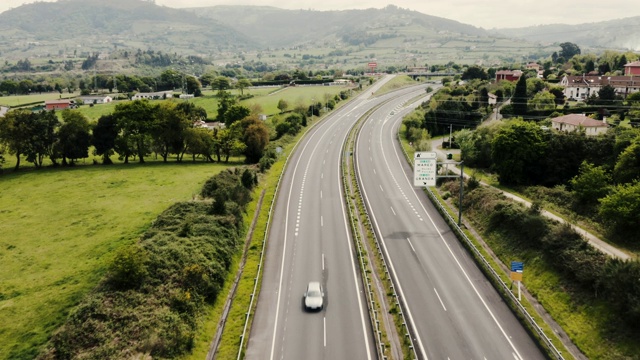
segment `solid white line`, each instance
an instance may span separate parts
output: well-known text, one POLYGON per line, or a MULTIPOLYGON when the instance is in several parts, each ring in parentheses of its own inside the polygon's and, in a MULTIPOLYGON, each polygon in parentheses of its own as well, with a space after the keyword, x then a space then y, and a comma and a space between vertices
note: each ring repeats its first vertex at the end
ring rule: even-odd
POLYGON ((326 317, 324 317, 323 320, 324 336, 324 346, 325 348, 327 343, 326 330, 326 317))
POLYGON ((394 211, 393 207, 390 207, 392 212, 393 212, 394 216, 396 216, 396 212, 394 211))
POLYGON ((414 247, 411 242, 409 238, 407 238, 407 240, 410 246, 414 253, 416 252, 414 247))
POLYGON ((435 287, 434 290, 445 312, 446 310, 447 312, 447 310, 439 294, 436 289, 435 287))

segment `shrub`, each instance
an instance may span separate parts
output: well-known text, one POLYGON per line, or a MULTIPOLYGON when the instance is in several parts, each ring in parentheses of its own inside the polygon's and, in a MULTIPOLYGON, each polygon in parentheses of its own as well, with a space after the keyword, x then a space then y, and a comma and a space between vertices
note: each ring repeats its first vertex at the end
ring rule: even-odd
POLYGON ((118 250, 113 261, 112 262, 109 267, 110 276, 109 277, 110 283, 117 289, 126 289, 139 287, 143 282, 148 273, 146 264, 147 260, 147 255, 143 248, 133 245, 118 250))

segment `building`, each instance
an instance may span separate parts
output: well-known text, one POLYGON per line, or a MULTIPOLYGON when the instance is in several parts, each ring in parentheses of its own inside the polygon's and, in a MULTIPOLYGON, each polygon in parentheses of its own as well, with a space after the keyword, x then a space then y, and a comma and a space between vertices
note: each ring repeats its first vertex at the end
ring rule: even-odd
POLYGON ((497 104, 497 100, 498 98, 495 94, 489 93, 488 96, 488 105, 492 106, 497 104))
POLYGON ((495 77, 496 82, 504 80, 509 81, 517 81, 523 74, 524 73, 520 70, 501 70, 496 72, 496 79, 495 77))
POLYGON ((583 75, 579 76, 564 76, 560 83, 564 88, 564 94, 567 99, 580 100, 584 100, 593 95, 598 96, 600 90, 603 86, 608 85, 614 87, 616 94, 620 95, 624 97, 632 93, 640 91, 640 77, 628 76, 590 76, 583 75))
POLYGON ((54 110, 62 110, 66 109, 75 108, 75 102, 72 100, 64 100, 60 99, 62 100, 49 100, 45 101, 45 110, 49 111, 54 110))
POLYGON ((112 97, 108 96, 82 96, 84 97, 80 97, 80 101, 84 104, 86 105, 97 104, 104 104, 109 103, 113 101, 112 97))
POLYGON ((563 131, 567 132, 584 130, 586 135, 593 136, 603 134, 608 130, 608 126, 606 122, 593 119, 581 114, 570 114, 551 119, 552 123, 552 128, 559 131, 563 131))
POLYGON ((0 107, 0 117, 4 117, 5 115, 10 109, 9 107, 1 106, 0 107))
POLYGON ((640 75, 640 61, 636 61, 627 64, 623 67, 625 67, 625 75, 628 76, 640 75))
POLYGON ((527 70, 532 70, 539 71, 541 70, 541 66, 537 63, 532 62, 526 65, 526 67, 527 70))
POLYGON ((148 93, 138 93, 134 95, 131 99, 134 100, 149 99, 147 100, 159 100, 171 98, 173 97, 173 91, 169 90, 170 91, 164 91, 148 93))

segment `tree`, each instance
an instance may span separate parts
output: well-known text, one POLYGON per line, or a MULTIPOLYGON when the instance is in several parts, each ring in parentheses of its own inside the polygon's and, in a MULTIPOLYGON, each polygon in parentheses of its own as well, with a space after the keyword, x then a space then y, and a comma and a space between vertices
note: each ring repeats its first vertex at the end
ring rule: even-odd
POLYGON ((615 88, 608 84, 603 86, 602 86, 599 92, 598 93, 599 103, 603 104, 604 105, 610 105, 614 102, 616 97, 615 88))
POLYGON ((241 94, 242 96, 243 94, 244 89, 245 89, 251 86, 252 86, 252 84, 249 80, 245 78, 240 78, 242 79, 239 79, 236 85, 236 88, 240 90, 241 94))
POLYGON ((187 94, 191 94, 195 96, 195 97, 199 97, 202 96, 201 84, 200 83, 195 77, 191 76, 186 76, 185 80, 186 84, 186 90, 187 94))
POLYGON ((214 139, 214 151, 217 157, 219 163, 221 160, 221 155, 225 157, 224 163, 227 163, 231 155, 238 155, 244 152, 246 147, 244 143, 240 140, 239 135, 242 129, 240 127, 238 123, 229 128, 218 130, 214 139))
POLYGON ((114 115, 104 115, 99 118, 93 130, 92 143, 96 155, 103 156, 103 164, 108 165, 113 163, 110 157, 113 153, 118 135, 119 131, 114 115))
POLYGON ((212 83, 212 88, 213 90, 217 90, 219 91, 219 95, 220 97, 220 93, 230 88, 231 86, 230 81, 227 77, 221 76, 220 76, 215 78, 215 79, 212 83))
POLYGON ((475 65, 467 68, 463 73, 461 77, 462 80, 472 80, 476 79, 483 80, 487 80, 488 76, 484 69, 479 66, 475 65))
POLYGON ((217 113, 216 121, 218 122, 225 123, 225 115, 231 106, 235 105, 237 101, 229 92, 222 90, 218 92, 218 97, 219 97, 217 113))
POLYGON ((16 164, 14 170, 18 170, 20 165, 21 158, 28 146, 28 142, 32 135, 32 132, 29 119, 34 115, 30 111, 24 110, 15 110, 7 113, 4 117, 0 117, 0 142, 7 147, 8 153, 16 155, 16 164))
POLYGON ((208 128, 200 127, 191 127, 186 129, 185 134, 185 145, 186 143, 185 152, 191 153, 194 163, 196 159, 196 156, 201 155, 208 161, 213 162, 212 156, 214 152, 214 132, 208 128))
POLYGON ((88 150, 91 143, 91 127, 88 120, 84 115, 77 111, 69 110, 64 110, 62 113, 63 122, 58 132, 58 141, 56 144, 57 150, 62 157, 63 166, 67 164, 69 158, 70 164, 74 164, 75 160, 88 157, 88 150))
POLYGON ((128 163, 128 157, 133 153, 137 154, 140 163, 144 163, 144 157, 149 153, 151 134, 153 128, 155 111, 154 106, 147 100, 136 100, 129 102, 123 103, 116 105, 113 115, 121 130, 120 135, 121 140, 117 142, 117 150, 121 155, 125 157, 125 163, 128 163))
POLYGON ((556 105, 563 105, 565 102, 564 88, 560 86, 552 86, 549 90, 550 93, 554 95, 555 99, 554 100, 556 105))
POLYGON ((493 166, 498 174, 501 183, 511 185, 521 185, 535 183, 540 177, 540 164, 545 152, 545 144, 543 132, 537 124, 524 121, 520 119, 516 119, 505 126, 499 129, 492 141, 491 146, 491 156, 493 160, 493 166))
POLYGON ((280 99, 278 102, 277 107, 280 111, 280 113, 284 113, 289 106, 289 105, 287 101, 283 99, 280 99))
POLYGON ((527 104, 528 100, 527 93, 527 83, 525 75, 521 76, 516 85, 514 94, 512 100, 513 107, 513 111, 514 115, 527 115, 527 104))
POLYGON ((539 111, 550 110, 555 109, 556 105, 556 96, 547 91, 543 91, 536 93, 532 100, 530 101, 528 106, 533 110, 539 111))
POLYGON ((166 101, 154 108, 154 121, 152 126, 151 133, 154 148, 162 157, 165 164, 168 160, 168 154, 173 153, 178 155, 177 160, 181 162, 183 153, 185 146, 185 137, 186 129, 192 125, 190 121, 186 117, 185 113, 178 109, 177 105, 173 102, 166 101))
POLYGON ((613 175, 615 182, 619 184, 629 183, 640 178, 640 142, 637 140, 627 147, 619 156, 614 168, 613 175))
POLYGON ((256 116, 246 118, 240 122, 240 125, 244 130, 242 138, 246 147, 245 152, 246 159, 244 160, 248 163, 257 163, 262 156, 265 149, 269 142, 269 132, 267 126, 260 120, 256 116))
POLYGON ((603 167, 597 167, 585 161, 584 160, 580 168, 580 173, 570 181, 571 186, 573 193, 579 204, 591 206, 598 204, 598 199, 605 197, 609 192, 609 187, 611 183, 611 176, 605 171, 603 167))
POLYGON ((176 106, 176 110, 181 111, 185 115, 187 119, 193 123, 200 121, 206 121, 208 116, 206 111, 203 107, 195 105, 193 102, 181 101, 176 106))
POLYGON ((560 50, 559 56, 564 58, 565 59, 571 59, 574 55, 578 55, 582 53, 581 52, 580 48, 576 44, 569 42, 564 42, 559 45, 561 48, 561 52, 560 50))
POLYGON ((245 118, 251 114, 251 110, 245 106, 237 104, 234 104, 225 112, 224 117, 224 123, 228 128, 236 122, 241 120, 245 118))
POLYGON ((640 222, 640 182, 636 181, 630 184, 624 184, 616 186, 613 190, 611 194, 600 200, 599 214, 604 221, 609 231, 616 235, 621 236, 629 235, 633 236, 632 240, 638 242, 637 227, 640 222))
POLYGON ((42 167, 43 163, 45 157, 50 156, 52 161, 55 161, 54 155, 54 145, 57 139, 56 130, 60 124, 57 116, 54 111, 45 111, 33 115, 29 117, 30 137, 27 143, 28 145, 24 153, 28 162, 32 162, 38 168, 42 167))

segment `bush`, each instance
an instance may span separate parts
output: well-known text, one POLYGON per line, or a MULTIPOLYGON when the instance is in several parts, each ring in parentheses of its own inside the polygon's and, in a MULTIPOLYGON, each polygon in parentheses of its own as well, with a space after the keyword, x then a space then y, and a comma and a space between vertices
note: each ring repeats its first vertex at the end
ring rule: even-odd
POLYGON ((114 259, 109 267, 109 279, 114 288, 122 290, 139 287, 143 282, 148 273, 146 263, 148 259, 146 252, 141 248, 135 245, 122 248, 117 251, 114 259))

